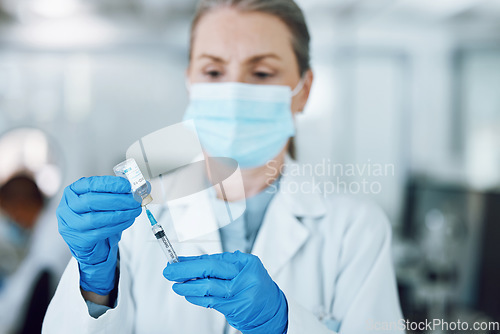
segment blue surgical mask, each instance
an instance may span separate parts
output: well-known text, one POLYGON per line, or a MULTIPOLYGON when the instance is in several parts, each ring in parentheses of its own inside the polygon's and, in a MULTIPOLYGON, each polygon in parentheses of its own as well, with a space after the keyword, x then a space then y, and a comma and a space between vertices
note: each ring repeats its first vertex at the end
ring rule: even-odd
POLYGON ((202 146, 210 157, 228 157, 237 161, 242 168, 251 168, 265 165, 269 161, 277 156, 282 150, 290 137, 295 136, 295 128, 291 108, 291 98, 302 89, 303 81, 292 91, 289 86, 267 85, 257 85, 233 82, 217 83, 204 83, 194 84, 189 87, 190 95, 190 103, 184 116, 184 120, 193 120, 202 146))

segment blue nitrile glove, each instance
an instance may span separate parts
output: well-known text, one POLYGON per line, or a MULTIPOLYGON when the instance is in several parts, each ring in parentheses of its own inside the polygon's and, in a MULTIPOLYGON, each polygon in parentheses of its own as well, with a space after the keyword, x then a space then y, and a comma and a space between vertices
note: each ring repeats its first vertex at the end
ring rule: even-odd
POLYGON ((57 213, 59 232, 67 243, 72 254, 79 263, 80 275, 80 285, 83 290, 94 292, 100 295, 106 295, 113 291, 117 259, 118 243, 121 238, 122 231, 131 226, 136 218, 142 211, 141 205, 132 196, 130 183, 124 178, 113 176, 97 176, 88 178, 82 178, 64 189, 64 193, 56 213, 57 213))
POLYGON ((178 294, 185 297, 187 301, 199 306, 215 309, 224 315, 231 326, 244 333, 271 333, 281 334, 287 332, 288 322, 288 310, 286 298, 281 290, 269 275, 258 257, 237 251, 233 253, 227 253, 189 257, 181 257, 179 263, 168 264, 163 273, 168 280, 182 283, 173 284, 173 290, 178 294))

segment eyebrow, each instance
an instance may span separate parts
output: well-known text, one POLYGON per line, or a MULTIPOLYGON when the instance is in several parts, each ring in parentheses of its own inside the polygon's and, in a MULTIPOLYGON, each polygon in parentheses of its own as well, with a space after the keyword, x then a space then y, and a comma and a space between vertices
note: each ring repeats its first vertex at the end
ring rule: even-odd
POLYGON ((274 53, 269 53, 267 54, 257 55, 252 57, 247 61, 250 63, 256 63, 266 58, 273 58, 278 60, 282 60, 282 58, 276 54, 274 53))
POLYGON ((221 63, 227 63, 227 61, 222 58, 213 55, 207 54, 200 54, 202 55, 198 56, 198 59, 207 58, 208 58, 216 62, 221 63))
MULTIPOLYGON (((274 53, 268 53, 266 54, 256 55, 245 61, 248 63, 257 63, 262 60, 266 58, 273 58, 278 60, 282 60, 282 58, 276 54, 274 53)), ((206 54, 201 54, 197 59, 208 58, 218 63, 227 63, 228 61, 220 57, 214 55, 206 54)))

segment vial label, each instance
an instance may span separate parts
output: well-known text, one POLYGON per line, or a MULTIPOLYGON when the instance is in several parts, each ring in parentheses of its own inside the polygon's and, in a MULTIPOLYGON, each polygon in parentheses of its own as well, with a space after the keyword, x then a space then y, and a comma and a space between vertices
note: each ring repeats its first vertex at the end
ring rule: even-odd
POLYGON ((115 174, 119 176, 125 176, 129 181, 131 185, 132 193, 142 186, 146 185, 146 181, 135 160, 133 159, 128 159, 114 168, 115 174))
POLYGON ((134 191, 146 183, 145 179, 142 174, 136 163, 134 162, 135 166, 131 167, 128 168, 124 170, 125 175, 126 175, 130 182, 132 187, 132 191, 134 191))
POLYGON ((151 184, 145 179, 136 162, 134 159, 128 159, 113 168, 116 176, 122 177, 127 179, 131 185, 131 191, 133 195, 135 200, 139 202, 143 205, 147 205, 152 201, 152 197, 150 196, 151 190, 151 184))

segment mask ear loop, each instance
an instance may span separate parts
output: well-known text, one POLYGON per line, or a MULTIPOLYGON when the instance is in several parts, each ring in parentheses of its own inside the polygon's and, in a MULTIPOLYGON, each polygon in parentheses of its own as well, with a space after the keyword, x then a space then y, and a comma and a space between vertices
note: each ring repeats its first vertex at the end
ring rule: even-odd
POLYGON ((186 75, 185 80, 185 86, 186 88, 188 93, 190 93, 190 83, 188 78, 186 75))
POLYGON ((305 78, 302 77, 297 85, 292 91, 292 97, 298 95, 303 88, 305 83, 305 78))

